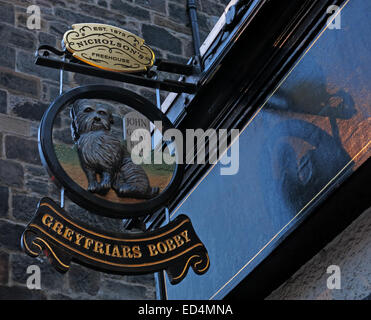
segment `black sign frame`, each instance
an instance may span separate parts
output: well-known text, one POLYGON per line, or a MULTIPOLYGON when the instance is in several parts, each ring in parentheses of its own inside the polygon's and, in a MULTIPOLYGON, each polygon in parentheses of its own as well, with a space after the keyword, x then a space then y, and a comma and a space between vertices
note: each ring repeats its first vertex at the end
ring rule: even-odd
MULTIPOLYGON (((147 215, 167 205, 175 195, 182 180, 184 168, 183 159, 179 159, 179 151, 176 152, 177 159, 175 165, 175 169, 171 180, 167 187, 156 197, 140 203, 132 204, 124 204, 112 202, 98 197, 81 187, 69 177, 60 164, 54 149, 52 133, 54 121, 61 110, 67 105, 71 104, 75 101, 81 99, 104 99, 122 103, 132 108, 147 117, 152 123, 155 121, 161 121, 163 131, 174 128, 172 122, 153 104, 145 98, 133 92, 122 88, 106 85, 88 85, 71 89, 57 98, 49 107, 42 118, 39 130, 39 151, 42 162, 58 187, 63 187, 67 196, 73 201, 82 207, 99 215, 120 219, 125 218, 135 218, 147 215)), ((176 150, 179 150, 179 146, 175 142, 176 150)))

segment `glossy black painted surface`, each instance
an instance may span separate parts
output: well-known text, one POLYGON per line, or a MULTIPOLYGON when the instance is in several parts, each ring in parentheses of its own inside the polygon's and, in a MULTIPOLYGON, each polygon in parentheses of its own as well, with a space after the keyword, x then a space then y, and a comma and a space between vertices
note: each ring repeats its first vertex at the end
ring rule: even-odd
MULTIPOLYGON (((220 176, 221 164, 217 164, 212 170, 176 211, 175 215, 184 213, 190 216, 210 255, 211 265, 209 272, 202 277, 192 275, 178 286, 167 285, 168 299, 220 299, 224 297, 278 247, 296 229, 312 214, 314 209, 321 203, 363 163, 370 157, 370 134, 371 76, 370 63, 371 42, 368 31, 371 27, 369 16, 371 5, 361 0, 350 0, 341 13, 341 29, 327 29, 313 44, 283 82, 242 133, 239 140, 240 161, 238 174, 229 176, 220 176)), ((276 265, 276 273, 281 266, 276 265)))

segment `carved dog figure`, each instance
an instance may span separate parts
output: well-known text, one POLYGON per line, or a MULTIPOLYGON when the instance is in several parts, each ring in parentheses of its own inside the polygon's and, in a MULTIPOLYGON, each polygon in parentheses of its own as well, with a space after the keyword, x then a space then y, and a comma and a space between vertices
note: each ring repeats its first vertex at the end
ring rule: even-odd
POLYGON ((77 145, 78 153, 81 165, 88 179, 88 190, 93 193, 106 194, 112 187, 119 197, 126 197, 148 199, 156 196, 159 192, 159 187, 150 187, 148 178, 142 167, 132 162, 130 155, 123 143, 112 134, 111 127, 113 123, 112 109, 107 105, 89 100, 83 99, 75 102, 71 108, 70 114, 72 119, 71 127, 72 137, 77 145), (100 180, 96 179, 99 175, 100 180))

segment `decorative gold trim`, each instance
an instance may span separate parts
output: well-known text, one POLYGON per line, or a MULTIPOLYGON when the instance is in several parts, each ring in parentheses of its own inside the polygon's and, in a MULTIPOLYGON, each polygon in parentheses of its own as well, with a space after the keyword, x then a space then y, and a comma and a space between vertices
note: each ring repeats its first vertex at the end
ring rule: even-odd
POLYGON ((144 39, 124 29, 111 25, 95 23, 78 23, 72 25, 72 29, 64 33, 63 38, 63 42, 67 50, 77 59, 97 68, 110 71, 126 73, 133 73, 145 71, 153 66, 155 59, 155 55, 152 49, 146 44, 144 39), (74 41, 68 41, 68 37, 72 34, 76 34, 78 38, 70 39, 74 41), (122 64, 118 63, 119 59, 123 59, 129 64, 125 66, 122 64), (76 42, 79 42, 79 49, 72 46, 76 46, 76 42), (98 58, 93 58, 97 53, 101 56, 98 58), (133 50, 140 52, 137 56, 133 50), (139 59, 143 59, 149 62, 141 61, 139 59), (103 43, 105 41, 112 43, 103 43), (105 39, 101 40, 102 36, 105 39), (104 62, 107 66, 103 65, 104 62))
POLYGON ((39 248, 41 253, 43 250, 43 248, 38 244, 33 241, 33 244, 39 248))
MULTIPOLYGON (((36 257, 37 255, 38 257, 41 251, 42 253, 42 249, 39 245, 38 247, 41 249, 39 253, 36 253, 30 249, 25 239, 26 237, 26 233, 24 233, 23 236, 23 243, 27 251, 36 257)), ((36 245, 33 241, 32 244, 36 245)))
POLYGON ((55 213, 60 217, 69 223, 82 230, 90 234, 103 238, 116 241, 127 242, 148 241, 160 238, 174 231, 180 227, 184 224, 191 221, 187 219, 183 221, 178 225, 172 229, 167 231, 162 234, 148 238, 134 239, 128 239, 116 238, 97 233, 93 231, 91 231, 82 227, 70 220, 65 217, 49 204, 47 203, 41 203, 40 206, 46 206, 48 207, 55 213))
MULTIPOLYGON (((202 269, 201 269, 197 271, 201 273, 204 272, 208 268, 210 264, 210 260, 208 255, 206 252, 207 262, 206 266, 202 269)), ((196 263, 194 264, 196 265, 202 262, 202 260, 196 263)))
POLYGON ((156 261, 151 263, 135 264, 121 264, 107 261, 92 257, 84 253, 77 250, 58 240, 44 230, 42 228, 35 224, 31 224, 30 227, 33 227, 39 230, 49 237, 53 240, 72 251, 91 260, 105 264, 121 267, 135 268, 136 267, 145 267, 160 264, 169 261, 173 260, 183 255, 188 252, 197 247, 203 246, 203 244, 202 243, 198 243, 194 245, 186 250, 176 255, 160 261, 156 261))
POLYGON ((187 261, 183 270, 180 275, 176 276, 178 277, 173 277, 172 281, 173 280, 176 280, 182 277, 185 272, 188 268, 188 265, 191 260, 196 257, 201 257, 198 254, 196 255, 194 255, 190 257, 187 261))
POLYGON ((60 265, 67 269, 71 268, 67 265, 62 262, 55 253, 48 243, 43 239, 39 237, 38 236, 35 240, 41 241, 49 250, 60 265))
MULTIPOLYGON (((200 257, 200 260, 195 263, 194 266, 196 266, 201 263, 203 261, 201 256, 199 255, 192 255, 188 260, 182 272, 179 276, 173 278, 173 280, 177 280, 177 279, 181 278, 187 269, 189 263, 191 259, 193 259, 195 257, 200 257)), ((202 269, 196 271, 199 273, 201 273, 206 270, 209 266, 210 262, 208 254, 206 253, 207 262, 205 267, 202 269)))

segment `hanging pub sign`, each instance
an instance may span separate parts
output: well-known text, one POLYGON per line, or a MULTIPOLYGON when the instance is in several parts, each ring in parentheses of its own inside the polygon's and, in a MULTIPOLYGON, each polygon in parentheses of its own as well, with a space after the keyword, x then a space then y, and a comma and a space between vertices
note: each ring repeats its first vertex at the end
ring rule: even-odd
POLYGON ((28 254, 35 257, 39 255, 43 249, 49 251, 54 267, 63 272, 68 271, 72 258, 76 261, 100 270, 126 274, 154 272, 165 269, 172 284, 179 283, 185 276, 190 264, 196 274, 202 274, 209 268, 209 259, 206 251, 196 234, 188 217, 181 215, 164 227, 147 233, 137 233, 117 234, 88 229, 88 227, 78 224, 71 219, 65 211, 49 198, 43 198, 40 202, 36 214, 27 228, 22 238, 22 244, 28 254))
MULTIPOLYGON (((142 219, 167 208, 169 202, 176 196, 183 177, 183 162, 177 141, 163 141, 163 148, 155 148, 162 156, 173 157, 171 164, 154 162, 155 150, 152 142, 151 127, 160 132, 175 128, 167 116, 147 99, 126 89, 105 85, 88 85, 71 89, 57 97, 44 114, 39 127, 39 147, 40 157, 53 182, 64 191, 64 195, 90 213, 117 219, 118 223, 123 219, 142 219), (133 157, 133 152, 124 141, 136 136, 134 126, 148 131, 148 140, 143 135, 141 143, 147 144, 138 157, 133 157), (128 127, 130 119, 141 120, 143 125, 135 124, 128 127), (162 128, 155 128, 160 123, 162 128)), ((22 235, 21 244, 26 253, 34 258, 45 250, 58 271, 65 272, 69 269, 71 260, 107 273, 130 274, 140 274, 166 270, 171 284, 179 283, 186 275, 190 267, 198 274, 203 274, 208 270, 210 263, 206 248, 198 237, 188 217, 182 214, 164 226, 146 231, 118 233, 111 230, 99 230, 75 219, 52 199, 46 197, 40 200, 35 214, 22 235)), ((64 35, 65 53, 67 58, 75 58, 100 68, 122 72, 145 70, 153 65, 154 57, 152 50, 144 44, 144 40, 116 27, 94 24, 77 24, 64 35)), ((52 52, 63 55, 54 48, 48 48, 52 52)), ((50 60, 50 66, 55 68, 55 61, 50 60)))

